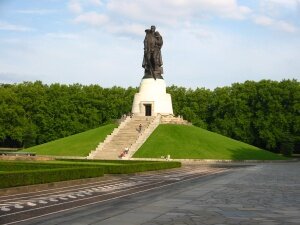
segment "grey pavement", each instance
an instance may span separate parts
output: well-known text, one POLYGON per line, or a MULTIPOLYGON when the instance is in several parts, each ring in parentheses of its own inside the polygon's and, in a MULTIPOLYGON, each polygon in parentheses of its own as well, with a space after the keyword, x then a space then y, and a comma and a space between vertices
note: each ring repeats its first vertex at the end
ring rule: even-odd
POLYGON ((133 225, 137 224, 150 225, 203 225, 208 225, 212 224, 217 225, 228 224, 233 225, 237 224, 242 225, 254 224, 263 225, 275 225, 279 224, 290 225, 300 224, 300 162, 292 163, 277 163, 257 164, 256 166, 237 168, 228 173, 220 174, 174 185, 120 199, 81 208, 63 213, 52 215, 31 221, 30 224, 59 224, 120 225, 133 225))

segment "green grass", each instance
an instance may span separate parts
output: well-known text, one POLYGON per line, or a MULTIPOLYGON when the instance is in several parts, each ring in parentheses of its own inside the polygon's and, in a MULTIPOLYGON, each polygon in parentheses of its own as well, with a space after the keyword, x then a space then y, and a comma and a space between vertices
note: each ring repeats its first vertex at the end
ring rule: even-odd
POLYGON ((53 141, 40 145, 25 149, 19 152, 34 152, 38 155, 44 155, 65 156, 87 156, 91 150, 95 149, 99 142, 103 141, 107 135, 111 133, 116 126, 115 124, 109 124, 101 127, 84 132, 63 138, 53 141))
POLYGON ((239 141, 234 140, 229 138, 194 126, 174 125, 166 124, 168 125, 160 125, 151 135, 143 145, 133 156, 137 158, 159 158, 162 156, 170 155, 173 159, 220 159, 243 160, 272 160, 287 159, 283 157, 239 141))

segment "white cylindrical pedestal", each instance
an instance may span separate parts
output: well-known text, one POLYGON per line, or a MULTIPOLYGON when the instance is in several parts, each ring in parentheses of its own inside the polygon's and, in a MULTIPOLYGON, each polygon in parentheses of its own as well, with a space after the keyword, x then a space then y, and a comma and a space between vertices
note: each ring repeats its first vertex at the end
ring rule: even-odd
POLYGON ((139 90, 139 93, 135 94, 132 109, 132 114, 140 116, 156 116, 157 114, 166 115, 173 115, 173 110, 172 106, 171 95, 166 93, 166 82, 162 79, 158 79, 148 78, 146 79, 142 79, 139 90))

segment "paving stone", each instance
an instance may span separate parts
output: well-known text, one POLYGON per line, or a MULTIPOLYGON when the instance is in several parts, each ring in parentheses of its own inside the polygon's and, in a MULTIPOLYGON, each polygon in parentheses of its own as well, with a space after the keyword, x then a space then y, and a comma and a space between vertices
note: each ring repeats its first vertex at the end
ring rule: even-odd
MULTIPOLYGON (((300 182, 298 178, 300 171, 300 163, 284 163, 280 164, 261 164, 255 167, 242 169, 219 180, 215 183, 197 187, 188 193, 182 193, 182 195, 188 196, 192 201, 184 203, 179 201, 181 208, 175 207, 152 221, 156 224, 160 224, 168 219, 169 224, 203 224, 208 225, 212 224, 249 225, 257 224, 268 225, 291 224, 300 224, 300 182), (198 195, 201 191, 201 187, 206 190, 206 195, 198 195)), ((176 200, 168 203, 176 204, 176 200)))

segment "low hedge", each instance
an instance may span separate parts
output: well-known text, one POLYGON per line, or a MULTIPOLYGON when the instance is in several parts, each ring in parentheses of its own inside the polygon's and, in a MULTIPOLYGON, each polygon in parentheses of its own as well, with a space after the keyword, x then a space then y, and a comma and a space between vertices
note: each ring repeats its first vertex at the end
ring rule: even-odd
POLYGON ((8 162, 0 162, 0 188, 4 188, 11 187, 28 185, 46 183, 69 180, 102 176, 104 174, 124 174, 140 172, 158 170, 182 167, 180 162, 140 161, 122 161, 118 160, 114 161, 112 160, 108 161, 74 160, 65 160, 69 162, 45 162, 41 163, 35 162, 17 162, 12 163, 8 162))
POLYGON ((107 174, 125 174, 138 172, 151 171, 165 169, 177 168, 181 167, 181 163, 179 162, 154 162, 148 163, 150 162, 145 163, 144 161, 144 163, 121 165, 108 165, 104 166, 104 173, 107 174))
POLYGON ((104 172, 103 167, 92 167, 87 167, 63 168, 48 169, 30 170, 19 171, 7 172, 0 172, 0 188, 4 188, 20 186, 36 184, 46 183, 69 180, 87 178, 103 176, 104 172))
MULTIPOLYGON (((135 160, 137 161, 131 160, 104 160, 98 159, 100 160, 88 159, 56 159, 60 161, 77 162, 94 163, 109 163, 122 164, 134 164, 149 163, 149 161, 135 160)), ((158 161, 150 161, 154 163, 160 162, 158 161)))
POLYGON ((107 174, 123 174, 139 172, 158 170, 165 169, 176 168, 181 167, 181 163, 179 162, 153 161, 143 161, 121 160, 97 160, 65 159, 61 160, 63 161, 72 162, 76 162, 81 164, 82 165, 97 165, 97 163, 104 167, 104 173, 107 174), (115 165, 112 164, 117 164, 115 165))
POLYGON ((18 171, 42 169, 48 169, 59 168, 72 167, 72 164, 68 164, 50 163, 46 163, 20 162, 0 162, 0 171, 18 171))

